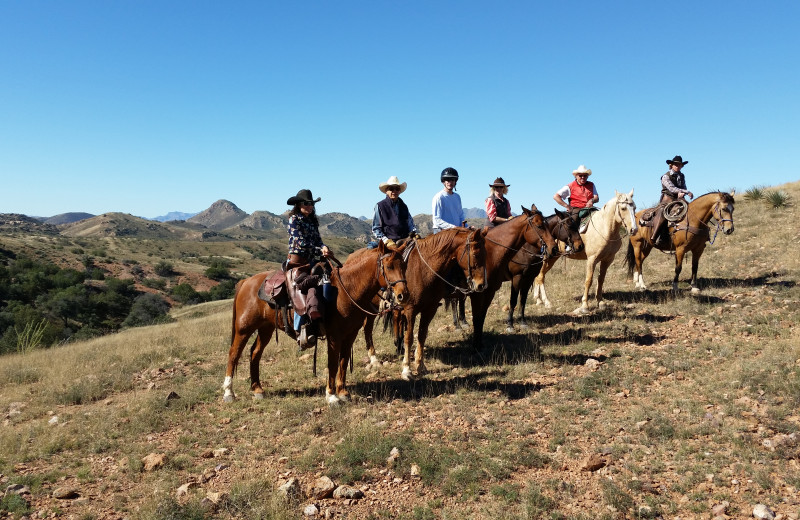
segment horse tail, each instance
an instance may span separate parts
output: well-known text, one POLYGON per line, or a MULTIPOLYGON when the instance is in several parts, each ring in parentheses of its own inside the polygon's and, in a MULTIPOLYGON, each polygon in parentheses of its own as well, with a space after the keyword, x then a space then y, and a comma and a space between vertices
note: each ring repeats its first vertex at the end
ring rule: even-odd
POLYGON ((632 278, 635 265, 635 261, 634 250, 632 242, 629 239, 624 262, 627 269, 627 273, 628 279, 632 278))

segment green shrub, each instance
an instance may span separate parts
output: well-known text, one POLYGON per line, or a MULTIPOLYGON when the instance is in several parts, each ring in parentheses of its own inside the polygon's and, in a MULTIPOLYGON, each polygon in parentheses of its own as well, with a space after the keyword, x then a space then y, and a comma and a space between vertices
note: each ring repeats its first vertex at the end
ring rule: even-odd
POLYGON ((156 275, 160 276, 165 277, 171 276, 174 272, 174 265, 166 261, 163 260, 159 262, 154 266, 154 271, 156 275))
POLYGON ((122 324, 123 327, 134 327, 147 325, 169 321, 167 314, 170 308, 169 304, 160 296, 152 293, 146 293, 139 296, 135 299, 130 312, 122 324))
POLYGON ((775 209, 783 209, 789 205, 789 197, 787 193, 782 190, 770 190, 764 193, 764 199, 769 207, 775 209))

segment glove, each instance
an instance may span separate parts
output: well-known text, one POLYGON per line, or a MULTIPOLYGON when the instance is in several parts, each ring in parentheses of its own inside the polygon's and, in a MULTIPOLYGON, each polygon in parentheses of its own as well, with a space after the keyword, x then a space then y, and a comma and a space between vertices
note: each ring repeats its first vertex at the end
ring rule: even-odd
POLYGON ((409 238, 411 239, 418 238, 418 235, 416 231, 411 231, 409 234, 409 238))
POLYGON ((397 245, 392 239, 387 239, 387 240, 385 243, 386 246, 391 249, 396 249, 397 245))

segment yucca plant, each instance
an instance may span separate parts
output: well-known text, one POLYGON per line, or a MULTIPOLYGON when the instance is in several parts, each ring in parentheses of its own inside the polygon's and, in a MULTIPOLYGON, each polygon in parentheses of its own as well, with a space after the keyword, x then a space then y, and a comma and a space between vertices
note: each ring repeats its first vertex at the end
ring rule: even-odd
POLYGON ((764 199, 769 207, 776 209, 782 209, 788 206, 789 202, 789 196, 785 191, 781 190, 769 190, 764 193, 764 199))
POLYGON ((752 201, 763 200, 765 193, 765 188, 762 186, 754 186, 746 190, 744 197, 747 200, 752 201))

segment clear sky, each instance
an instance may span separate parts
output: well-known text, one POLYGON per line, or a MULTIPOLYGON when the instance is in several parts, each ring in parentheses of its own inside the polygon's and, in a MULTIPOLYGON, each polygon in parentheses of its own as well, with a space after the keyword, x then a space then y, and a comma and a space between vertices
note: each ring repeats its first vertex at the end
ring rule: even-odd
POLYGON ((429 213, 443 167, 454 166, 462 176, 457 188, 465 207, 482 207, 490 183, 499 175, 512 185, 508 196, 515 210, 535 202, 547 214, 553 211, 552 193, 572 179, 571 172, 582 163, 591 169, 603 203, 615 192, 634 190, 639 208, 657 201, 666 159, 682 154, 689 188, 697 195, 716 189, 739 189, 799 180, 800 48, 797 35, 799 1, 480 1, 340 1, 0 0, 0 212, 47 216, 73 211, 97 214, 118 211, 151 218, 173 211, 199 212, 219 199, 228 199, 245 211, 284 212, 287 198, 305 187, 323 199, 317 210, 372 216, 374 204, 383 197, 377 186, 394 174, 409 185, 403 197, 413 213, 429 213))

